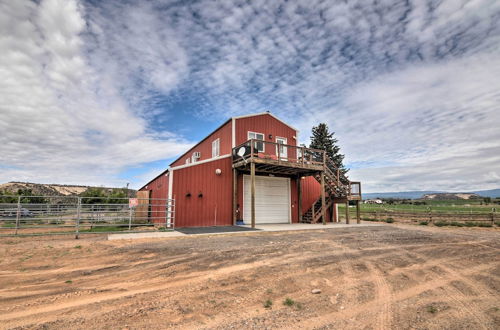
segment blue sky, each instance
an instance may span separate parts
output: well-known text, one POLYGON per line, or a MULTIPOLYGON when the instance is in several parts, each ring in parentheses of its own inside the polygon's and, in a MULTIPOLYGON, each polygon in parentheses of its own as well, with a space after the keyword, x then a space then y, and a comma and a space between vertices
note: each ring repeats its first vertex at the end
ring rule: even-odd
POLYGON ((340 142, 352 179, 363 181, 364 191, 433 190, 469 190, 499 188, 500 179, 500 1, 318 1, 89 1, 67 0, 16 1, 0 0, 0 129, 0 182, 15 180, 36 182, 88 184, 139 187, 165 169, 172 160, 231 116, 268 110, 300 130, 300 142, 308 144, 310 128, 320 122, 328 123, 340 142))

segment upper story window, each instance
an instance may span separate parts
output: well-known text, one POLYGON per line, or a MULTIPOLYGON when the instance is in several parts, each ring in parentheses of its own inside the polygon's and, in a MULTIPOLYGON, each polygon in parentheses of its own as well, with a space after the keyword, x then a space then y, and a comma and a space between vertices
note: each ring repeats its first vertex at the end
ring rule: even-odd
POLYGON ((212 158, 214 158, 220 156, 220 138, 218 138, 212 142, 212 158))
POLYGON ((199 152, 193 152, 191 159, 191 162, 194 163, 198 161, 201 157, 201 153, 199 152))
MULTIPOLYGON (((248 134, 248 138, 249 140, 252 139, 264 141, 264 134, 261 133, 251 132, 249 130, 248 134)), ((256 151, 260 152, 264 152, 264 143, 262 142, 256 142, 254 147, 256 151)))

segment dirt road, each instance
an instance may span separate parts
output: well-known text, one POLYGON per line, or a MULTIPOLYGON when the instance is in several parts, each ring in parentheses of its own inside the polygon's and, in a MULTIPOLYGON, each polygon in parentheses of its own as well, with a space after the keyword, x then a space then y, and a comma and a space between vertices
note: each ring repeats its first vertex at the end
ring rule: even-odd
POLYGON ((257 233, 189 238, 124 241, 106 241, 104 236, 86 237, 77 241, 68 237, 0 238, 0 328, 35 328, 72 329, 107 328, 133 329, 190 328, 239 328, 396 329, 500 329, 500 229, 443 228, 396 225, 282 233, 257 233), (312 289, 321 289, 321 294, 311 294, 312 289))

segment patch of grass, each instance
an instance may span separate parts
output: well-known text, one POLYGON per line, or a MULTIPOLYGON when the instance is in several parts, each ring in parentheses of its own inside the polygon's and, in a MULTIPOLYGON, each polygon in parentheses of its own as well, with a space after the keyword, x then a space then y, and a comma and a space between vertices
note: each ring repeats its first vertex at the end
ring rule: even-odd
POLYGON ((481 227, 491 227, 494 226, 490 223, 480 223, 476 226, 481 227))
POLYGON ((20 258, 21 263, 22 262, 27 260, 33 257, 31 256, 33 255, 28 255, 22 258, 20 258))
POLYGON ((418 224, 421 225, 426 225, 424 226, 428 225, 428 221, 422 221, 418 224))
POLYGON ((292 306, 296 303, 295 302, 294 300, 290 298, 286 298, 283 302, 283 305, 288 306, 292 306))
POLYGON ((73 283, 72 280, 66 280, 65 283, 68 284, 72 284, 73 283))
POLYGON ((378 222, 381 220, 373 218, 365 217, 361 217, 361 220, 367 221, 378 222))
POLYGON ((495 221, 495 225, 500 226, 500 221, 495 221))
POLYGON ((431 305, 427 306, 427 312, 432 313, 430 314, 434 314, 438 312, 438 310, 435 306, 431 305))
POLYGON ((47 248, 52 249, 53 247, 54 246, 48 245, 47 248))
POLYGON ((106 232, 123 231, 128 230, 128 227, 126 226, 97 226, 90 229, 84 229, 79 231, 82 232, 106 232))
POLYGON ((273 303, 272 301, 268 299, 269 300, 266 300, 264 304, 263 303, 264 308, 268 309, 272 307, 273 303))
POLYGON ((449 225, 451 226, 462 227, 465 225, 463 223, 455 222, 451 222, 449 225))
POLYGON ((80 249, 83 247, 81 245, 77 245, 73 247, 76 249, 80 249))
POLYGON ((303 305, 300 303, 296 303, 296 306, 297 310, 302 310, 303 309, 303 305))
POLYGON ((392 218, 388 218, 384 221, 387 223, 394 223, 394 219, 392 218))
POLYGON ((269 288, 269 289, 266 290, 267 295, 268 294, 272 294, 273 292, 273 290, 269 288))
POLYGON ((448 223, 443 221, 437 221, 439 222, 435 222, 434 225, 440 227, 449 225, 448 224, 448 223))

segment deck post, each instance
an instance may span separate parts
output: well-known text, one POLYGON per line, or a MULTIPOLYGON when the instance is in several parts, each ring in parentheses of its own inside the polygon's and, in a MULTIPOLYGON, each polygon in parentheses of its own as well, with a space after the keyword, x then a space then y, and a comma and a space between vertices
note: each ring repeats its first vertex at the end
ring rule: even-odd
POLYGON ((236 225, 237 220, 237 180, 238 176, 237 169, 234 168, 233 171, 233 187, 232 191, 233 195, 233 199, 232 203, 233 209, 233 225, 236 225))
POLYGON ((360 214, 360 202, 358 199, 356 202, 356 212, 357 220, 357 224, 360 224, 361 219, 360 214))
POLYGON ((321 174, 321 191, 322 209, 322 219, 323 225, 326 225, 326 209, 325 190, 325 182, 324 171, 322 171, 321 174))
POLYGON ((349 214, 349 200, 347 200, 346 203, 346 224, 349 224, 350 223, 349 214))
POLYGON ((251 228, 255 228, 255 163, 253 162, 250 163, 251 175, 251 228))
POLYGON ((302 187, 301 182, 301 178, 300 174, 297 178, 297 182, 298 198, 298 216, 299 222, 302 222, 302 187))

